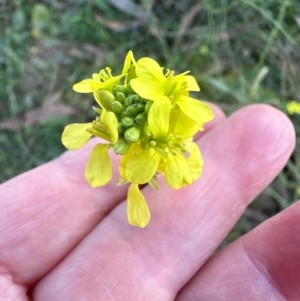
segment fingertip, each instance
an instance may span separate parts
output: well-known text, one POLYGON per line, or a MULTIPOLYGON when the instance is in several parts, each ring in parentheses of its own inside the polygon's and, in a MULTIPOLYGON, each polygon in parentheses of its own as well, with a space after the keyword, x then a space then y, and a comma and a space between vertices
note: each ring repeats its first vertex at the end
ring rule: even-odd
POLYGON ((231 116, 236 116, 240 121, 247 120, 247 123, 252 123, 254 131, 272 139, 273 141, 277 140, 281 146, 285 146, 288 148, 285 150, 291 153, 295 146, 295 130, 293 125, 289 118, 281 111, 269 105, 265 104, 256 104, 241 108, 231 116))
MULTIPOLYGON (((200 147, 206 166, 213 166, 213 162, 209 160, 218 161, 218 166, 215 167, 220 174, 225 173, 234 185, 236 190, 241 192, 250 200, 256 196, 265 186, 269 184, 285 165, 289 158, 295 146, 295 132, 293 126, 287 116, 280 111, 268 105, 261 104, 257 104, 241 108, 230 116, 206 135, 200 139, 200 147)), ((207 167, 204 172, 208 172, 207 167)))

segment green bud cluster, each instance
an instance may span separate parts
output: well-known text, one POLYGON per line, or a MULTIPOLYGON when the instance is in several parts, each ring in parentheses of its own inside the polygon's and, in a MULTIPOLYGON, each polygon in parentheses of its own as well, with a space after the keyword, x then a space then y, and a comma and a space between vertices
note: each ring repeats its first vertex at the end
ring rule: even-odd
POLYGON ((105 108, 114 112, 118 121, 117 130, 118 128, 119 138, 113 147, 116 154, 123 154, 127 151, 131 144, 138 141, 145 135, 144 130, 147 120, 147 116, 152 103, 153 102, 142 98, 134 92, 130 86, 117 85, 113 87, 112 92, 102 90, 98 92, 105 107, 105 108))

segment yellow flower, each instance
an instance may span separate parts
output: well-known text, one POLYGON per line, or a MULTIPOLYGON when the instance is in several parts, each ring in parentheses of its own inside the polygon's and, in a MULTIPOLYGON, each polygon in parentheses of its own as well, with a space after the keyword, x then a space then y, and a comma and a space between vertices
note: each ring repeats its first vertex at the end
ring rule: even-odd
POLYGON ((118 136, 117 126, 118 122, 114 113, 103 110, 101 116, 96 118, 92 123, 76 124, 71 124, 65 127, 62 136, 62 142, 64 146, 70 150, 75 150, 84 146, 89 140, 92 135, 102 138, 111 143, 109 144, 98 143, 93 149, 90 155, 85 172, 85 177, 92 187, 96 187, 106 185, 111 180, 112 174, 112 165, 108 153, 108 146, 117 142, 118 136))
POLYGON ((177 189, 191 184, 201 175, 203 163, 200 152, 196 144, 192 141, 192 137, 198 130, 198 124, 179 110, 171 110, 170 102, 162 101, 159 106, 154 103, 148 115, 148 128, 152 134, 143 136, 140 142, 140 146, 136 145, 132 146, 130 150, 123 159, 121 163, 121 175, 128 181, 135 184, 145 184, 152 180, 155 175, 158 171, 164 174, 170 187, 177 189), (189 153, 189 156, 184 156, 189 153))
POLYGON ((174 77, 174 71, 169 70, 164 74, 162 69, 156 61, 150 58, 141 58, 136 64, 135 72, 137 77, 131 81, 131 85, 135 92, 145 98, 154 101, 160 101, 170 99, 173 108, 177 104, 180 108, 187 116, 201 124, 204 124, 212 119, 211 109, 205 104, 196 99, 189 97, 189 91, 199 91, 200 89, 194 78, 185 72, 174 77))
POLYGON ((153 60, 149 58, 143 58, 136 63, 130 50, 126 57, 122 73, 117 76, 112 76, 111 71, 108 67, 99 74, 94 74, 92 79, 88 79, 74 85, 74 90, 81 93, 92 93, 101 108, 93 108, 99 115, 93 122, 67 125, 62 135, 62 142, 69 150, 75 150, 84 146, 92 136, 104 139, 107 143, 98 143, 93 149, 89 157, 85 172, 85 177, 92 187, 102 186, 108 183, 112 177, 112 164, 110 160, 108 150, 112 149, 116 154, 121 156, 119 170, 121 177, 119 185, 130 183, 127 196, 127 213, 129 225, 144 227, 150 222, 150 212, 145 199, 139 188, 140 184, 149 184, 156 189, 160 189, 155 180, 157 174, 163 174, 168 185, 174 189, 178 189, 191 184, 198 179, 202 172, 203 162, 199 148, 193 141, 193 137, 203 126, 207 122, 213 118, 213 114, 209 106, 189 97, 189 91, 198 91, 199 88, 194 78, 184 73, 174 76, 174 71, 169 71, 164 75, 160 66, 153 60))
POLYGON ((286 106, 288 113, 292 115, 293 114, 299 114, 300 116, 300 102, 295 101, 292 101, 288 102, 286 106))
POLYGON ((122 78, 126 76, 127 72, 129 71, 132 64, 135 64, 135 60, 132 51, 129 51, 125 59, 123 69, 121 75, 113 76, 110 68, 108 66, 104 69, 100 70, 99 74, 96 73, 92 74, 92 79, 86 79, 78 83, 73 86, 73 90, 79 93, 89 93, 93 92, 96 100, 99 104, 99 99, 98 95, 96 91, 101 90, 112 91, 112 88, 119 83, 122 78))

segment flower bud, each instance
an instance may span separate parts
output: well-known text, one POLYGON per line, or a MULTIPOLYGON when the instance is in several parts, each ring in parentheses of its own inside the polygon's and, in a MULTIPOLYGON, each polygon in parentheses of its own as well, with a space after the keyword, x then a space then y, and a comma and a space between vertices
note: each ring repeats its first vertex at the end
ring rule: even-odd
POLYGON ((145 111, 147 115, 149 111, 149 110, 153 103, 152 101, 148 101, 145 106, 145 111))
POLYGON ((145 105, 142 103, 135 103, 134 106, 137 110, 138 113, 143 113, 145 109, 145 105))
POLYGON ((127 94, 127 90, 125 86, 121 85, 115 85, 113 88, 113 90, 115 93, 120 92, 125 94, 125 95, 127 94))
POLYGON ((127 117, 126 112, 124 109, 121 113, 121 119, 122 119, 126 117, 127 117))
POLYGON ((111 105, 114 100, 115 102, 115 97, 111 92, 104 90, 98 90, 97 93, 99 97, 98 99, 103 108, 104 108, 109 111, 111 110, 111 105))
POLYGON ((135 120, 139 125, 143 125, 146 121, 147 119, 145 113, 141 114, 138 114, 135 119, 135 120))
POLYGON ((119 134, 120 132, 120 134, 124 132, 126 128, 124 126, 122 122, 118 122, 117 128, 118 132, 119 134))
POLYGON ((130 96, 133 102, 138 102, 136 103, 141 102, 141 98, 136 94, 133 94, 130 96))
POLYGON ((120 92, 116 92, 116 98, 120 103, 124 103, 126 97, 124 93, 120 92))
POLYGON ((124 117, 122 120, 122 124, 126 127, 130 127, 134 125, 135 122, 133 118, 131 117, 124 117))
POLYGON ((114 113, 119 114, 122 112, 123 108, 121 103, 117 101, 113 101, 111 105, 111 107, 114 113))
POLYGON ((127 107, 126 112, 126 116, 131 117, 135 117, 137 114, 137 110, 132 104, 131 106, 127 107))
POLYGON ((125 104, 125 106, 129 106, 132 105, 133 102, 131 97, 127 97, 124 102, 125 104))
POLYGON ((128 142, 123 138, 119 138, 118 140, 113 146, 115 153, 121 155, 125 154, 126 152, 129 148, 131 144, 132 143, 128 142))
POLYGON ((124 134, 125 140, 129 142, 134 142, 138 141, 140 137, 141 131, 138 127, 131 127, 127 129, 126 130, 124 134))

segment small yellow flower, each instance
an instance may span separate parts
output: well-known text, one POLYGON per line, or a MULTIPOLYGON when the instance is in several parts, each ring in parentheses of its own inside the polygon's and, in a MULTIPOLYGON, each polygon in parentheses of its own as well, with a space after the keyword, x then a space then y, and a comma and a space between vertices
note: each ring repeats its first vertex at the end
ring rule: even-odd
POLYGON ((198 179, 202 172, 203 162, 199 148, 192 140, 194 135, 203 128, 204 124, 213 118, 213 114, 209 106, 189 97, 189 91, 198 91, 199 88, 194 78, 183 73, 175 76, 173 70, 163 74, 162 68, 153 60, 149 58, 142 58, 136 63, 130 50, 125 60, 121 75, 112 76, 110 69, 106 68, 98 74, 94 74, 92 79, 88 79, 74 85, 74 90, 81 93, 88 93, 92 92, 100 108, 93 108, 98 115, 94 121, 88 123, 67 125, 62 135, 62 142, 69 150, 75 150, 84 146, 89 140, 92 135, 104 139, 107 143, 98 143, 93 149, 89 157, 85 172, 85 177, 92 187, 104 186, 112 179, 112 164, 109 157, 109 149, 113 149, 116 154, 121 156, 119 170, 121 177, 119 185, 130 183, 127 198, 127 210, 128 222, 134 226, 145 227, 150 221, 150 212, 145 199, 139 187, 140 184, 149 184, 156 189, 160 189, 154 178, 159 174, 163 175, 168 185, 174 189, 178 189, 191 184, 198 179))
POLYGON ((151 132, 141 138, 140 145, 133 145, 121 162, 121 175, 129 182, 136 184, 144 184, 150 182, 157 172, 164 174, 170 187, 177 189, 191 184, 201 175, 203 163, 200 152, 196 144, 192 140, 192 136, 197 132, 199 127, 197 123, 179 110, 171 110, 171 106, 169 102, 162 102, 165 109, 160 112, 151 109, 148 116, 148 130, 151 132), (189 154, 188 158, 184 154, 189 154))
POLYGON ((192 119, 202 124, 206 123, 212 119, 211 109, 205 104, 196 99, 189 97, 189 91, 199 91, 200 89, 194 77, 189 75, 185 75, 189 72, 185 72, 176 76, 174 72, 169 70, 164 74, 162 69, 156 61, 150 58, 141 58, 136 64, 135 73, 136 71, 137 78, 131 81, 131 85, 135 92, 144 98, 155 101, 169 100, 174 108, 177 104, 183 112, 192 119))
POLYGON ((112 88, 119 83, 122 78, 128 73, 132 64, 135 64, 135 60, 132 51, 129 51, 125 59, 123 69, 121 75, 113 76, 110 68, 108 66, 104 69, 100 70, 99 74, 95 73, 92 74, 92 79, 86 79, 78 83, 73 86, 73 90, 79 93, 94 93, 94 97, 99 104, 99 98, 96 92, 97 90, 101 90, 112 91, 112 88))
MULTIPOLYGON (((81 148, 87 143, 92 135, 102 138, 113 144, 117 142, 118 138, 117 123, 117 119, 114 113, 108 112, 104 110, 99 118, 98 116, 92 123, 76 124, 71 124, 65 127, 62 137, 62 142, 64 146, 70 150, 75 150, 81 148)), ((112 165, 108 153, 109 144, 98 143, 93 149, 90 155, 85 173, 85 177, 92 187, 96 187, 106 185, 111 180, 112 174, 112 165)))
POLYGON ((299 114, 300 116, 300 102, 295 101, 292 101, 288 102, 286 106, 288 113, 292 115, 293 114, 299 114))

